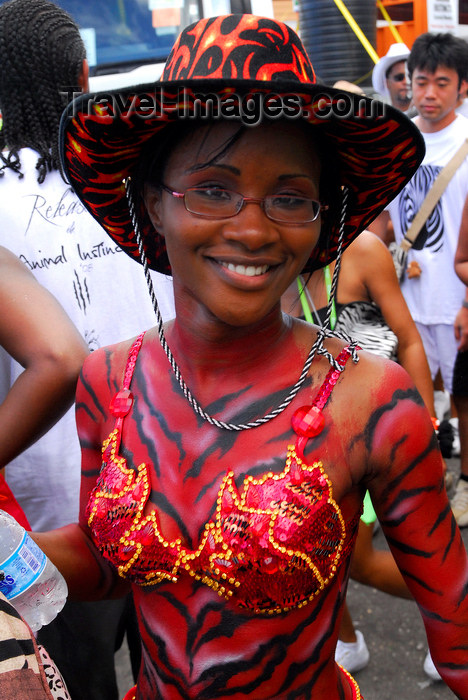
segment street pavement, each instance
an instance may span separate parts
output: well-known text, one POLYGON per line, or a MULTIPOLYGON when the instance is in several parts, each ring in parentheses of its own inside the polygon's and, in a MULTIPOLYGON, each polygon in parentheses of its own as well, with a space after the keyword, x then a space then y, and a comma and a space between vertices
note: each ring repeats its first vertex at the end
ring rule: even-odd
MULTIPOLYGON (((414 602, 393 597, 350 580, 347 602, 356 627, 363 632, 370 654, 370 661, 367 667, 354 675, 365 700, 451 700, 456 697, 443 682, 432 682, 423 671, 423 664, 428 649, 424 629, 419 612, 414 602)), ((132 684, 127 650, 123 648, 116 656, 121 698, 132 684)), ((382 549, 387 547, 382 531, 378 531, 374 538, 375 547, 382 549)), ((459 471, 459 459, 453 458, 447 460, 448 468, 456 477, 459 471)), ((465 544, 468 548, 468 528, 464 528, 462 534, 465 544)))

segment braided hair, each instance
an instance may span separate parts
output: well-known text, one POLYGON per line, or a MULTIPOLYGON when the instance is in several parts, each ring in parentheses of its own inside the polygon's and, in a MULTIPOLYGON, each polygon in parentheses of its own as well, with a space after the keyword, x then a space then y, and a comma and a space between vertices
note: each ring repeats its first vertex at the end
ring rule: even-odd
POLYGON ((58 136, 60 117, 69 99, 70 90, 78 90, 78 81, 86 53, 77 25, 68 13, 49 0, 11 0, 0 6, 0 52, 1 60, 0 83, 0 110, 4 124, 0 132, 0 176, 8 166, 22 177, 19 150, 26 147, 34 149, 39 155, 36 166, 38 183, 43 182, 48 171, 59 169, 58 136))

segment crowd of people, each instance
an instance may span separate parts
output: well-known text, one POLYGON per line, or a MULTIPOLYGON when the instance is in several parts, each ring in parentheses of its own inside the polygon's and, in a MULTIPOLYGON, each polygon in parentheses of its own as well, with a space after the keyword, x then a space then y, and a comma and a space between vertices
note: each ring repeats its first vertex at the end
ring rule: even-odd
MULTIPOLYGON (((401 289, 421 337, 434 382, 439 373, 444 387, 452 398, 452 414, 464 427, 468 423, 464 401, 458 399, 459 393, 463 394, 465 355, 467 349, 468 311, 464 306, 466 286, 457 273, 455 265, 458 243, 468 235, 465 229, 468 222, 462 216, 468 193, 468 158, 463 158, 448 182, 445 189, 429 211, 422 227, 408 251, 407 269, 401 282, 401 289)), ((413 179, 368 228, 388 242, 392 236, 399 246, 405 238, 416 213, 420 211, 438 176, 465 143, 468 126, 468 120, 457 111, 465 97, 468 84, 468 48, 466 42, 450 34, 436 35, 426 34, 417 38, 408 57, 407 68, 412 90, 412 102, 417 111, 414 122, 421 132, 424 139, 426 151, 425 158, 413 179)), ((462 526, 468 525, 468 478, 466 450, 461 449, 461 472, 452 503, 457 522, 462 526)), ((465 436, 461 435, 460 442, 465 442, 465 436)))
MULTIPOLYGON (((460 473, 451 504, 456 521, 462 527, 468 526, 468 467, 467 440, 468 418, 467 385, 468 315, 466 298, 466 277, 458 263, 464 261, 463 242, 467 235, 468 220, 461 215, 467 206, 468 184, 468 160, 463 158, 439 199, 427 212, 427 218, 408 252, 401 290, 424 347, 436 394, 440 386, 437 381, 442 377, 444 391, 452 398, 444 414, 438 416, 434 407, 428 407, 435 420, 448 418, 460 442, 460 473)), ((392 241, 400 244, 439 174, 465 142, 468 123, 465 116, 459 112, 465 98, 468 85, 468 54, 466 42, 449 34, 433 35, 428 33, 417 38, 410 52, 404 44, 394 44, 376 65, 373 72, 373 87, 394 106, 412 115, 425 140, 426 155, 416 174, 395 199, 368 227, 388 244, 392 241), (403 94, 411 95, 411 103, 402 104, 403 94)), ((340 647, 350 669, 362 668, 368 661, 368 650, 361 636, 354 633, 340 647)), ((423 667, 430 678, 438 680, 439 676, 428 654, 423 667)), ((378 302, 383 310, 388 306, 384 302, 378 302)), ((375 275, 375 284, 380 283, 380 276, 375 275)), ((389 326, 397 329, 391 320, 389 326)))
MULTIPOLYGON (((68 98, 65 86, 79 86, 87 92, 89 71, 84 44, 77 24, 57 4, 44 0, 17 0, 0 5, 0 43, 2 47, 2 70, 0 74, 0 110, 2 114, 0 177, 1 244, 15 255, 40 285, 59 301, 88 351, 131 337, 154 324, 154 314, 145 283, 137 264, 112 244, 60 174, 58 143, 60 118, 68 98)), ((6 442, 0 449, 6 480, 35 532, 63 526, 78 519, 81 453, 72 403, 84 354, 75 366, 66 414, 50 427, 65 399, 58 396, 60 365, 56 364, 48 374, 40 374, 25 355, 10 351, 13 346, 4 342, 0 351, 0 396, 2 400, 2 430, 8 431, 9 441, 23 447, 7 453, 6 442), (30 422, 38 412, 49 429, 34 433, 35 443, 25 434, 27 424, 11 411, 8 422, 3 415, 30 374, 38 380, 28 395, 19 396, 30 422), (50 381, 52 370, 56 373, 55 383, 50 381)), ((114 654, 127 630, 136 672, 139 662, 139 641, 131 596, 121 600, 90 602, 68 602, 58 618, 38 632, 38 638, 59 666, 73 699, 116 700, 117 694, 114 654)), ((30 353, 39 359, 46 338, 63 364, 67 339, 70 365, 76 349, 60 327, 61 341, 50 324, 34 309, 37 326, 42 321, 42 333, 24 326, 34 340, 30 353)), ((173 315, 172 282, 155 272, 154 282, 165 319, 173 315)), ((49 363, 55 358, 50 350, 49 363)))
MULTIPOLYGON (((466 140, 468 121, 459 111, 468 87, 468 44, 450 34, 423 34, 410 47, 394 44, 374 68, 373 87, 388 104, 383 113, 351 86, 319 84, 298 34, 279 21, 247 14, 206 18, 182 30, 157 84, 119 89, 120 103, 137 107, 125 113, 89 94, 87 54, 76 22, 51 0, 11 0, 0 6, 1 213, 0 256, 2 309, 0 366, 2 506, 20 520, 65 577, 70 595, 64 610, 36 636, 64 677, 60 690, 42 680, 36 697, 75 700, 119 700, 113 655, 127 635, 135 684, 125 699, 220 698, 359 700, 362 696, 353 674, 369 662, 364 636, 355 629, 345 601, 348 578, 415 601, 422 615, 429 649, 423 666, 432 679, 442 679, 459 699, 468 700, 468 558, 459 528, 468 525, 468 162, 463 158, 406 254, 402 280, 398 279, 388 243, 400 244, 437 177, 466 140), (438 380, 452 397, 446 416, 457 422, 460 436, 460 474, 449 502, 434 396, 438 380), (355 318, 378 319, 393 350, 388 352, 355 318), (390 549, 375 550, 371 535, 378 521, 390 549), (242 119, 247 99, 260 111, 255 126, 242 119), (333 108, 345 89, 352 108, 346 116, 333 108), (70 104, 65 86, 79 86, 85 95, 70 104), (331 107, 324 117, 314 100, 325 93, 331 107), (150 99, 158 107, 151 115, 137 108, 150 99)), ((8 681, 20 700, 23 664, 8 681)), ((41 662, 36 640, 32 641, 36 685, 41 662)))

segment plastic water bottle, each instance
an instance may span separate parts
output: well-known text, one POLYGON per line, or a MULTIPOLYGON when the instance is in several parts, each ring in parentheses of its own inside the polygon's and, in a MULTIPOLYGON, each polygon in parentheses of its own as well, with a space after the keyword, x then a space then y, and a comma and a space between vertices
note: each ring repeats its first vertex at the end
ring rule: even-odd
POLYGON ((65 604, 68 592, 66 581, 58 570, 20 524, 11 516, 0 509, 0 590, 35 632, 53 620, 65 604))

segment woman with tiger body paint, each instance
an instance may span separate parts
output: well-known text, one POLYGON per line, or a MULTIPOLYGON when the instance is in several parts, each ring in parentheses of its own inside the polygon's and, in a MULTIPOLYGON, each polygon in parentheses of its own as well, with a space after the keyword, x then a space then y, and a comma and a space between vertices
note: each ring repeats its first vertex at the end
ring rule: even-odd
POLYGON ((333 659, 346 590, 350 557, 367 488, 400 570, 421 610, 433 658, 443 678, 459 698, 468 699, 468 561, 445 494, 441 456, 429 414, 408 375, 399 366, 346 344, 323 330, 281 313, 281 296, 298 274, 322 267, 334 259, 409 180, 424 154, 419 133, 402 113, 389 107, 376 116, 371 99, 316 85, 313 70, 297 35, 283 23, 246 14, 204 19, 182 31, 159 83, 126 90, 118 96, 82 96, 70 106, 62 121, 61 151, 64 170, 84 204, 129 255, 173 277, 177 317, 163 327, 156 304, 157 326, 136 339, 94 352, 85 364, 77 393, 77 419, 83 454, 80 524, 33 536, 65 574, 72 597, 113 597, 132 588, 140 624, 143 658, 138 683, 127 695, 138 700, 193 698, 349 700, 362 697, 356 683, 333 659), (257 124, 243 123, 241 108, 250 94, 263 111, 257 124), (200 107, 212 112, 209 120, 200 119, 200 107), (301 104, 301 114, 291 115, 291 105, 301 104))

